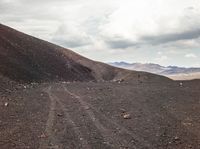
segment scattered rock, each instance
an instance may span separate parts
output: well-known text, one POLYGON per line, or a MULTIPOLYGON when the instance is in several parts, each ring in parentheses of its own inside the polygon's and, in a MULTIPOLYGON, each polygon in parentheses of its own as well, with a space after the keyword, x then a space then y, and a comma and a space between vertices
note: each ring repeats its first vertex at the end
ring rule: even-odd
POLYGON ((64 115, 62 113, 58 113, 57 116, 62 117, 64 115))
POLYGON ((182 124, 185 126, 191 126, 193 124, 189 122, 183 122, 182 124))
POLYGON ((9 92, 13 92, 9 89, 5 89, 5 91, 9 92))
POLYGON ((188 148, 192 148, 192 145, 188 145, 188 148))
POLYGON ((6 108, 9 104, 8 102, 5 102, 4 106, 5 105, 6 108))
POLYGON ((123 117, 125 119, 131 119, 131 118, 130 114, 124 114, 123 117))
POLYGON ((125 109, 121 108, 120 109, 121 113, 125 113, 127 111, 125 109))
POLYGON ((183 83, 181 82, 179 83, 180 87, 183 87, 183 83))
POLYGON ((179 137, 176 136, 175 135, 174 140, 179 140, 179 137))
POLYGON ((38 137, 41 138, 46 138, 47 136, 43 133, 38 137))
POLYGON ((116 80, 114 78, 113 82, 116 82, 120 84, 121 83, 125 81, 124 79, 120 79, 116 80))
POLYGON ((59 145, 55 145, 51 144, 51 148, 54 149, 59 149, 59 145))
POLYGON ((91 108, 88 106, 85 107, 86 111, 87 110, 91 108))

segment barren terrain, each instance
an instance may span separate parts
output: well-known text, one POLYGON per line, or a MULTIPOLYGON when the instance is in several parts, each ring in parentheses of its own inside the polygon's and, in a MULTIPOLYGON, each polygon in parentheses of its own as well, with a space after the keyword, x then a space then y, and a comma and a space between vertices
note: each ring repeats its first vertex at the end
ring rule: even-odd
POLYGON ((174 80, 189 80, 200 79, 200 73, 191 73, 189 74, 185 74, 173 75, 169 75, 168 77, 174 80))
POLYGON ((143 72, 131 71, 113 67, 108 65, 90 60, 79 55, 69 50, 38 39, 19 32, 3 25, 0 25, 0 130, 0 149, 200 149, 200 80, 186 81, 174 81, 165 77, 143 72))
POLYGON ((37 148, 41 149, 56 148, 61 149, 70 148, 83 148, 87 149, 92 148, 98 149, 107 148, 111 148, 150 149, 190 149, 188 148, 198 149, 200 144, 200 110, 200 81, 192 82, 184 82, 181 88, 178 82, 167 83, 151 82, 145 82, 143 83, 139 82, 119 83, 114 82, 84 83, 62 83, 44 84, 37 87, 30 88, 17 91, 7 98, 1 99, 0 117, 1 123, 0 143, 1 149, 16 148, 16 149, 31 148, 37 148), (131 118, 125 119, 124 114, 129 114, 131 118), (4 106, 5 101, 9 103, 9 106, 4 106))

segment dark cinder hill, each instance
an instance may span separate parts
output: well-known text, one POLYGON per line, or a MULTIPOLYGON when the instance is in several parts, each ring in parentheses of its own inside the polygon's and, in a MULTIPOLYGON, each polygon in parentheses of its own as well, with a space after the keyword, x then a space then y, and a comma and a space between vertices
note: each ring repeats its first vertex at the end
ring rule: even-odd
POLYGON ((200 91, 200 80, 186 81, 173 81, 165 77, 149 73, 127 70, 110 66, 106 64, 90 60, 79 55, 69 50, 19 32, 3 25, 0 25, 0 149, 89 149, 199 149, 200 141, 200 91), (46 82, 44 83, 31 83, 33 82, 46 82), (67 83, 64 81, 71 81, 67 83))
MULTIPOLYGON (((85 80, 94 80, 95 78, 93 77, 91 72, 92 70, 76 62, 69 56, 64 53, 62 48, 49 43, 27 35, 12 29, 3 25, 0 25, 0 73, 5 76, 17 81, 29 82, 30 81, 37 81, 57 79, 63 79, 71 81, 74 80, 78 80, 82 81, 85 80)), ((72 54, 72 52, 66 49, 65 52, 72 54)))
POLYGON ((27 83, 32 82, 39 82, 60 80, 71 81, 95 81, 106 80, 123 79, 127 79, 131 80, 140 77, 140 79, 162 79, 165 77, 156 76, 151 74, 139 72, 135 72, 117 68, 101 63, 90 60, 79 55, 69 50, 42 40, 38 39, 15 30, 11 28, 4 25, 0 24, 0 75, 12 80, 19 82, 23 82, 27 83))

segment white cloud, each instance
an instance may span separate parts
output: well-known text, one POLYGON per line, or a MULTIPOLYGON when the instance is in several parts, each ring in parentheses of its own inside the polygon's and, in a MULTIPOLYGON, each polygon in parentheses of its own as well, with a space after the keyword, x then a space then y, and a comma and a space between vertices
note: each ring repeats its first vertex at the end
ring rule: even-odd
POLYGON ((184 56, 187 58, 197 58, 197 56, 193 53, 189 53, 184 56))
POLYGON ((168 54, 177 55, 181 54, 183 52, 182 48, 181 50, 173 49, 169 49, 171 50, 167 51, 168 54))
POLYGON ((155 62, 156 61, 159 63, 167 60, 168 58, 168 57, 163 55, 163 56, 155 58, 155 62))
POLYGON ((162 55, 163 53, 160 51, 157 52, 158 55, 162 55))
POLYGON ((56 42, 65 47, 67 47, 71 48, 83 46, 87 45, 91 43, 91 39, 89 35, 85 34, 87 33, 75 24, 63 24, 59 26, 52 39, 52 41, 56 43, 56 42))

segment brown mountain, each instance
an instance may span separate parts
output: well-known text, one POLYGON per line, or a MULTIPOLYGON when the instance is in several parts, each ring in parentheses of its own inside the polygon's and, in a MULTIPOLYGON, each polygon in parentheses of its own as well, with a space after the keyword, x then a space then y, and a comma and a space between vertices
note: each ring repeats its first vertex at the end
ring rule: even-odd
MULTIPOLYGON (((113 67, 99 62, 93 61, 79 55, 72 51, 50 43, 22 33, 4 25, 0 24, 0 74, 15 81, 20 82, 38 82, 58 80, 73 81, 97 81, 102 80, 125 79, 134 79, 138 77, 138 73, 113 67)), ((145 78, 152 78, 156 78, 156 76, 150 74, 140 73, 141 77, 145 74, 145 78)))

